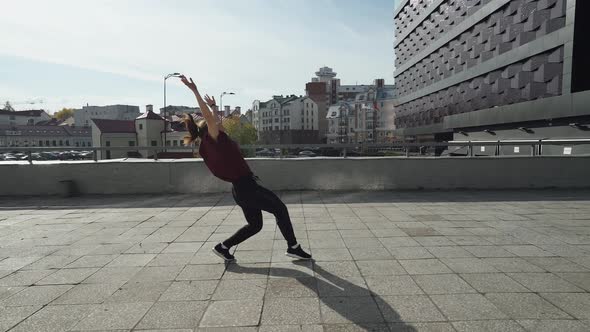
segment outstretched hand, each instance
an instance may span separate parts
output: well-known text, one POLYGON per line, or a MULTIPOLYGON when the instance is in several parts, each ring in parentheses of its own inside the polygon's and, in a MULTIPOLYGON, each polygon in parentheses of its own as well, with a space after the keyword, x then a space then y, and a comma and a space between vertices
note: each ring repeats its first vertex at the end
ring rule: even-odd
POLYGON ((205 95, 204 99, 208 105, 209 106, 211 107, 216 106, 216 102, 214 97, 210 97, 209 95, 205 95))
POLYGON ((182 82, 188 87, 191 91, 196 92, 198 91, 196 85, 191 77, 190 80, 185 77, 187 76, 181 75, 180 77, 182 82))

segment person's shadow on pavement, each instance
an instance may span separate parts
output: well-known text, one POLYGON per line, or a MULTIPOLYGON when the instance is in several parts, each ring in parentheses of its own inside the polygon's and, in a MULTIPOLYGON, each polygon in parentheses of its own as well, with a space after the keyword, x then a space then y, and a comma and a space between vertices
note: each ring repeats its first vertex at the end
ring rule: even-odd
MULTIPOLYGON (((300 283, 314 292, 318 292, 319 300, 332 311, 343 317, 345 321, 340 320, 334 321, 323 321, 323 324, 354 324, 363 330, 370 331, 390 331, 386 324, 391 324, 391 331, 416 332, 415 328, 403 322, 399 314, 378 295, 363 287, 359 286, 332 274, 325 270, 313 260, 311 269, 307 261, 293 261, 295 265, 307 267, 316 272, 315 278, 313 273, 305 276, 314 278, 317 282, 317 288, 313 285, 306 282, 300 283)), ((299 280, 303 275, 301 270, 297 269, 270 267, 252 267, 240 265, 236 263, 227 265, 227 270, 233 273, 266 275, 282 277, 291 277, 299 280)))

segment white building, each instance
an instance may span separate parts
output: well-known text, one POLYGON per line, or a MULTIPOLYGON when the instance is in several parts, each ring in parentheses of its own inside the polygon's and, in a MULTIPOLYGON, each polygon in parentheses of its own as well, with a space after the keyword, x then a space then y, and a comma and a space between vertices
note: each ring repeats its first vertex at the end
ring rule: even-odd
POLYGON ((85 106, 81 109, 74 110, 74 121, 76 126, 91 126, 91 119, 123 120, 132 121, 140 115, 140 111, 138 106, 124 105, 112 105, 108 106, 85 106))
POLYGON ((178 106, 170 105, 165 108, 167 109, 161 108, 159 109, 160 113, 160 116, 164 117, 164 112, 165 112, 169 120, 171 116, 177 116, 181 117, 185 114, 200 114, 201 112, 200 107, 178 106))
MULTIPOLYGON (((146 105, 146 112, 135 119, 135 131, 137 134, 138 146, 148 147, 164 146, 164 133, 166 130, 166 121, 161 116, 157 115, 153 112, 153 105, 146 105)), ((154 154, 154 151, 140 150, 140 154, 143 156, 149 156, 154 154)), ((170 145, 170 141, 166 134, 167 145, 170 145)))
POLYGON ((328 143, 332 144, 339 143, 375 143, 392 141, 394 137, 391 137, 393 122, 393 89, 385 87, 380 88, 376 85, 363 88, 363 92, 352 92, 347 96, 346 101, 341 101, 336 105, 331 106, 328 111, 327 117, 328 121, 328 143))
POLYGON ((296 144, 319 143, 319 131, 318 120, 319 116, 317 103, 308 97, 291 95, 292 96, 275 96, 267 102, 256 101, 253 103, 252 116, 253 124, 261 141, 270 144, 296 144))
POLYGON ((43 110, 14 111, 0 110, 0 125, 15 126, 34 125, 38 123, 43 121, 47 121, 51 120, 51 116, 43 110))
POLYGON ((259 101, 255 101, 253 105, 253 121, 258 132, 268 131, 291 130, 318 130, 318 107, 316 103, 308 97, 300 96, 298 97, 293 95, 288 97, 276 96, 267 102, 263 103, 259 101))
MULTIPOLYGON (((92 126, 93 130, 92 141, 94 147, 152 147, 163 146, 166 140, 166 146, 172 147, 166 150, 167 153, 182 152, 174 147, 183 147, 184 143, 183 138, 187 135, 186 131, 171 130, 168 125, 168 131, 165 131, 167 122, 160 116, 154 113, 152 105, 146 105, 146 113, 142 114, 133 120, 124 120, 92 119, 92 126)), ((108 150, 103 152, 99 151, 98 156, 99 159, 114 159, 132 157, 148 158, 153 156, 155 152, 161 153, 163 151, 157 150, 130 150, 124 151, 108 150)))
POLYGON ((92 135, 90 128, 84 128, 65 126, 39 126, 17 125, 0 125, 0 146, 5 147, 90 147, 92 143, 92 135))
POLYGON ((327 143, 330 144, 343 144, 352 142, 354 135, 354 124, 350 120, 352 117, 351 113, 354 112, 354 105, 344 102, 339 105, 333 105, 329 107, 327 115, 328 124, 327 143))
MULTIPOLYGON (((138 139, 135 129, 135 121, 130 120, 92 119, 92 143, 93 147, 136 147, 138 139)), ((98 151, 98 159, 112 159, 125 158, 129 156, 129 151, 98 151)))

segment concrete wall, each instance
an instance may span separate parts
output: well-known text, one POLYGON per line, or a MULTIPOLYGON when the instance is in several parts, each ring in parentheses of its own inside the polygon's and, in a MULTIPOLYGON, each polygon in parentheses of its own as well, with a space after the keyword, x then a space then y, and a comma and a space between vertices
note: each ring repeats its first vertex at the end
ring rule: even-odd
MULTIPOLYGON (((110 142, 108 146, 113 147, 128 147, 130 146, 129 142, 131 141, 135 142, 135 146, 138 146, 136 134, 130 133, 103 133, 100 137, 100 147, 107 147, 107 142, 110 142)), ((110 150, 110 157, 108 156, 107 151, 98 151, 98 159, 111 159, 126 158, 128 155, 128 151, 110 150)), ((145 152, 144 156, 147 156, 147 152, 145 152)))
MULTIPOLYGON (((273 190, 385 190, 408 189, 453 189, 462 188, 485 189, 544 188, 550 187, 569 188, 590 188, 590 178, 586 175, 590 166, 590 157, 542 157, 488 158, 484 157, 475 159, 447 158, 432 159, 422 158, 354 158, 344 159, 316 158, 293 160, 254 159, 249 161, 253 170, 262 180, 263 185, 273 190)), ((75 180, 82 193, 97 194, 190 193, 224 192, 230 190, 230 185, 214 178, 201 160, 139 161, 68 162, 61 163, 43 162, 35 165, 0 163, 0 195, 7 196, 30 195, 55 195, 61 192, 60 180, 75 180)))

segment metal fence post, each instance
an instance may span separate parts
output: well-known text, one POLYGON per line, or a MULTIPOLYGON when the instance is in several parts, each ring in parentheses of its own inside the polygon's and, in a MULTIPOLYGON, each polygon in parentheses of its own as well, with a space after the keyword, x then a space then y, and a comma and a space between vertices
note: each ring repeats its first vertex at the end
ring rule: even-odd
POLYGON ((93 149, 93 159, 96 163, 98 160, 98 155, 97 151, 98 153, 97 149, 93 149))
POLYGON ((158 152, 155 148, 154 153, 154 160, 157 161, 158 159, 158 152))
POLYGON ((473 145, 471 141, 468 142, 469 157, 473 157, 473 145))
POLYGON ((28 160, 29 164, 33 164, 32 156, 32 152, 30 149, 27 153, 28 160))
POLYGON ((410 156, 410 154, 409 147, 406 147, 405 150, 406 154, 406 158, 409 158, 410 156))

